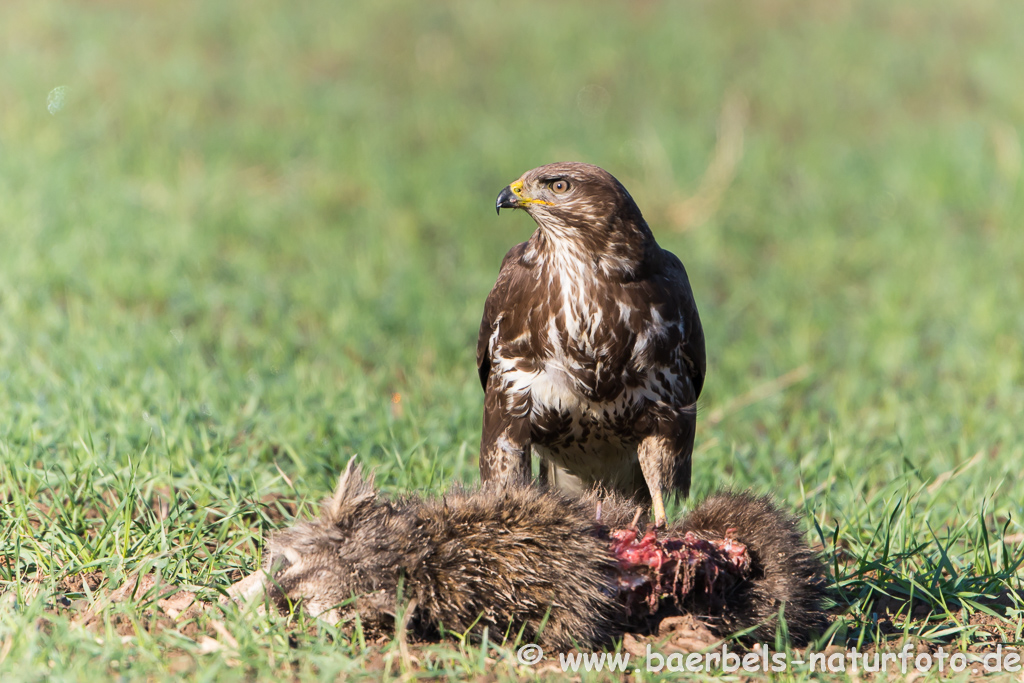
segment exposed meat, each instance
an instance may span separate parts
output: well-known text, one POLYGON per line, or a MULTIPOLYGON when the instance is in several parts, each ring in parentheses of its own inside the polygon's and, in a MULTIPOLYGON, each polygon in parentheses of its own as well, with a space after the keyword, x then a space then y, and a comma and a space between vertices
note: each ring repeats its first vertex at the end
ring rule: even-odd
POLYGON ((638 606, 643 605, 651 615, 657 612, 663 599, 670 599, 680 606, 692 592, 701 591, 711 600, 718 594, 723 597, 726 590, 747 577, 752 562, 745 545, 732 538, 734 529, 728 529, 724 538, 707 540, 699 538, 690 530, 682 536, 659 539, 657 530, 648 531, 642 537, 634 526, 608 532, 611 539, 610 549, 618 561, 618 599, 625 603, 629 612, 633 614, 638 606))

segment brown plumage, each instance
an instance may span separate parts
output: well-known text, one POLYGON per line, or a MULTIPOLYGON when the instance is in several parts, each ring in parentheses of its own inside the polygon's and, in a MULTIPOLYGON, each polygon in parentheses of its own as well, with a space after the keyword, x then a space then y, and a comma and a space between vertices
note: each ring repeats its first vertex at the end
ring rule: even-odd
POLYGON ((610 548, 608 530, 629 526, 635 505, 616 496, 602 498, 599 521, 595 493, 578 499, 536 487, 486 487, 476 491, 455 489, 440 499, 405 498, 392 501, 381 498, 351 465, 332 498, 325 501, 320 519, 303 522, 272 537, 265 552, 264 569, 233 586, 228 593, 239 599, 266 591, 281 609, 300 602, 309 613, 334 623, 351 622, 358 613, 364 629, 373 634, 394 628, 399 583, 408 606, 409 631, 423 637, 436 637, 441 631, 478 634, 487 626, 493 637, 510 632, 557 648, 607 645, 627 631, 647 631, 665 616, 690 611, 720 635, 759 624, 758 637, 774 633, 773 618, 784 600, 790 635, 799 643, 820 625, 821 568, 795 529, 795 521, 764 498, 726 493, 707 499, 689 518, 667 529, 669 535, 681 536, 689 530, 706 539, 721 538, 735 527, 733 537, 745 544, 752 561, 747 577, 710 597, 697 591, 681 605, 665 599, 655 614, 636 612, 622 594, 618 560, 610 548))
POLYGON ((659 247, 632 197, 616 179, 599 167, 580 163, 555 163, 532 170, 500 192, 497 208, 523 208, 539 226, 529 240, 511 249, 505 257, 496 283, 486 301, 477 346, 478 371, 485 393, 480 460, 481 480, 518 484, 530 480, 532 449, 542 458, 541 474, 559 487, 573 492, 599 485, 622 494, 652 501, 656 523, 664 523, 663 492, 677 491, 688 496, 696 419, 695 404, 703 385, 706 365, 703 332, 685 269, 677 257, 659 247))

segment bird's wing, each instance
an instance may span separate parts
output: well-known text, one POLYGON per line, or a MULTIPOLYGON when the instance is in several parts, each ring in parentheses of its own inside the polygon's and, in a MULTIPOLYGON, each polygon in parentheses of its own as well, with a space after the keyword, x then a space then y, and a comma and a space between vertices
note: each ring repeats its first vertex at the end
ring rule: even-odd
POLYGON ((648 280, 650 300, 658 303, 666 323, 679 331, 663 338, 668 345, 655 351, 665 360, 672 358, 678 369, 687 375, 692 393, 683 386, 677 386, 680 391, 675 400, 652 409, 653 431, 650 457, 663 463, 658 467, 665 474, 672 473, 672 487, 685 497, 689 493, 696 422, 696 401, 702 391, 706 370, 706 356, 703 330, 686 271, 679 259, 667 251, 662 251, 660 262, 648 280))
POLYGON ((695 391, 695 400, 701 395, 706 373, 706 353, 704 335, 701 323, 697 309, 695 305, 688 309, 690 314, 685 321, 685 327, 688 332, 682 346, 682 351, 695 391))
POLYGON ((522 243, 510 249, 503 259, 497 280, 486 300, 478 336, 477 351, 477 360, 478 372, 482 388, 486 391, 491 367, 490 348, 491 340, 509 297, 511 285, 522 268, 520 257, 527 243, 522 243))
POLYGON ((486 301, 478 338, 477 353, 478 372, 485 394, 480 453, 481 480, 505 483, 525 483, 530 478, 530 445, 529 394, 509 398, 508 388, 496 381, 490 385, 492 341, 499 330, 504 316, 514 314, 515 283, 524 276, 529 277, 519 259, 526 245, 520 244, 509 251, 504 258, 497 281, 486 301))
POLYGON ((704 334, 698 311, 685 268, 679 259, 670 252, 662 250, 663 262, 662 275, 671 294, 673 306, 682 324, 683 336, 680 347, 687 372, 690 378, 695 392, 694 401, 698 398, 702 390, 706 373, 706 355, 704 334))

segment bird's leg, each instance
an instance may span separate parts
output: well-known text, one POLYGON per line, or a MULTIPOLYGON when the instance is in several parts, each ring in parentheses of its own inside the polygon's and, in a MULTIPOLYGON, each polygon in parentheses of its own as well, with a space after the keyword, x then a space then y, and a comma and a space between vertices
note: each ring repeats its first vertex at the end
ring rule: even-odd
MULTIPOLYGON (((551 472, 551 467, 546 459, 542 457, 540 460, 538 474, 538 481, 542 487, 546 488, 550 486, 551 472)), ((598 504, 600 507, 600 500, 598 504)))
POLYGON ((659 487, 658 489, 652 491, 652 508, 654 516, 654 521, 656 529, 663 529, 666 525, 666 515, 663 500, 662 492, 659 487))
POLYGON ((500 487, 528 485, 531 479, 531 451, 529 405, 517 406, 518 410, 514 413, 506 409, 506 403, 501 393, 497 392, 485 398, 485 409, 481 442, 480 463, 481 481, 485 483, 494 481, 500 487))
POLYGON ((513 424, 497 439, 496 446, 497 455, 494 469, 496 476, 494 477, 502 487, 528 485, 531 479, 531 447, 528 439, 520 440, 513 424))
POLYGON ((669 440, 660 435, 656 434, 645 437, 641 442, 638 449, 638 458, 652 501, 652 509, 656 528, 664 528, 666 524, 666 516, 663 499, 663 491, 669 487, 674 470, 673 463, 675 453, 669 440))

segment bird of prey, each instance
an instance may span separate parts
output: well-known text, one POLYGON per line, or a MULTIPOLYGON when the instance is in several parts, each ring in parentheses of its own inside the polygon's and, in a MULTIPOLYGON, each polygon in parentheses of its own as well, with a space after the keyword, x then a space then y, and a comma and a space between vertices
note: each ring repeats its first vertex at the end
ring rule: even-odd
POLYGON ((512 248, 504 258, 496 284, 486 300, 477 346, 478 372, 485 394, 480 460, 481 480, 510 484, 530 481, 531 450, 541 458, 541 479, 566 490, 601 486, 651 502, 656 524, 665 525, 664 495, 671 492, 689 493, 696 420, 695 404, 704 383, 706 361, 703 331, 686 271, 677 256, 659 247, 633 198, 613 176, 597 166, 575 162, 549 164, 527 172, 500 192, 495 207, 524 209, 539 226, 529 240, 512 248))

